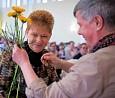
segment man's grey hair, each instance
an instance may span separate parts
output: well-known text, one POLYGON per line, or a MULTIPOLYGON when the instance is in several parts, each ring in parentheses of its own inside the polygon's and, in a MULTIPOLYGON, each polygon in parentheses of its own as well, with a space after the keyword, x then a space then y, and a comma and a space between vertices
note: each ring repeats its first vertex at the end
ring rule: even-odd
POLYGON ((73 13, 75 17, 76 12, 79 11, 81 12, 82 18, 90 22, 95 15, 99 15, 101 16, 103 20, 105 25, 110 28, 111 26, 112 28, 115 27, 115 0, 80 0, 76 5, 73 12, 73 13))

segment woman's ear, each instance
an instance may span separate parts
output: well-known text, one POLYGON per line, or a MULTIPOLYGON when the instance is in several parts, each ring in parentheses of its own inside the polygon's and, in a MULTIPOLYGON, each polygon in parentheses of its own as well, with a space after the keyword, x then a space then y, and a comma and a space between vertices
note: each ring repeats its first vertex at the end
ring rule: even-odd
POLYGON ((97 31, 98 30, 102 29, 103 25, 104 24, 103 19, 100 15, 96 15, 94 18, 97 31))
POLYGON ((26 28, 25 32, 26 34, 25 35, 28 40, 28 33, 30 31, 26 28))
POLYGON ((26 27, 26 33, 25 31, 26 35, 26 37, 29 31, 26 27))

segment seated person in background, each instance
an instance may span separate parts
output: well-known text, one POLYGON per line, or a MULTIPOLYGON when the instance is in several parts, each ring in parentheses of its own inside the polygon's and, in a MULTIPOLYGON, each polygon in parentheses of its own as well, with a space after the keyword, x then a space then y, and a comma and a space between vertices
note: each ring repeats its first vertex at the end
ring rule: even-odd
POLYGON ((4 37, 0 36, 0 52, 1 52, 5 49, 6 45, 6 43, 4 39, 4 37))
POLYGON ((63 42, 59 42, 61 43, 57 46, 59 47, 58 52, 58 57, 61 59, 65 59, 65 54, 64 47, 64 43, 63 42))
POLYGON ((77 54, 72 58, 74 59, 78 59, 84 55, 86 55, 88 52, 88 47, 86 43, 82 43, 80 46, 80 48, 78 54, 77 54))
POLYGON ((56 42, 51 42, 49 45, 49 52, 54 53, 57 57, 58 55, 58 54, 56 42))
POLYGON ((72 59, 77 52, 77 50, 75 46, 75 42, 74 41, 70 41, 68 45, 64 48, 65 54, 65 60, 68 60, 72 59))

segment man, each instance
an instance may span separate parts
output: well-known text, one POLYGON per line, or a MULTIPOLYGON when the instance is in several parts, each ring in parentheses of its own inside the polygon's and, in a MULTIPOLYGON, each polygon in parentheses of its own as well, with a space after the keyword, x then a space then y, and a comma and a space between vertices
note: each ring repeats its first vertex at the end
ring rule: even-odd
POLYGON ((66 46, 64 50, 65 52, 65 60, 69 60, 72 59, 77 52, 77 48, 76 50, 74 41, 70 41, 68 45, 66 46))
POLYGON ((82 43, 80 46, 79 52, 72 58, 74 59, 78 59, 83 56, 87 54, 88 52, 88 47, 86 43, 82 43))
POLYGON ((47 66, 49 63, 53 66, 57 68, 61 68, 69 73, 62 79, 58 82, 55 82, 48 86, 46 86, 45 82, 41 79, 37 77, 37 76, 32 69, 26 53, 24 50, 19 48, 15 45, 14 47, 12 56, 14 61, 18 64, 19 64, 21 68, 25 78, 28 88, 26 89, 26 93, 28 97, 29 98, 33 98, 31 97, 38 98, 115 98, 115 46, 115 13, 114 8, 115 10, 115 5, 114 0, 80 0, 76 6, 75 7, 74 11, 74 15, 77 19, 77 21, 80 26, 79 31, 78 29, 78 34, 82 35, 86 40, 88 44, 90 47, 90 54, 88 54, 80 58, 75 64, 65 61, 61 60, 54 55, 49 53, 45 54, 41 58, 43 63, 47 66), (20 58, 24 59, 20 61, 20 58))

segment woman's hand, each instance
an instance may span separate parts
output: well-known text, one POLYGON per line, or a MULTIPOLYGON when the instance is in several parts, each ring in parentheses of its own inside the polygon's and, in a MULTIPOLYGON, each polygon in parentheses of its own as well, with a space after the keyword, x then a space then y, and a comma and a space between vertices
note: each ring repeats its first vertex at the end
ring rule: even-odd
POLYGON ((62 60, 57 57, 56 56, 55 54, 51 53, 48 53, 44 54, 41 58, 42 63, 46 66, 51 65, 57 69, 60 69, 61 68, 62 60))
POLYGON ((13 50, 12 57, 13 61, 17 63, 20 67, 24 67, 22 66, 27 65, 30 63, 29 60, 28 56, 26 52, 23 48, 19 48, 15 43, 13 50))

